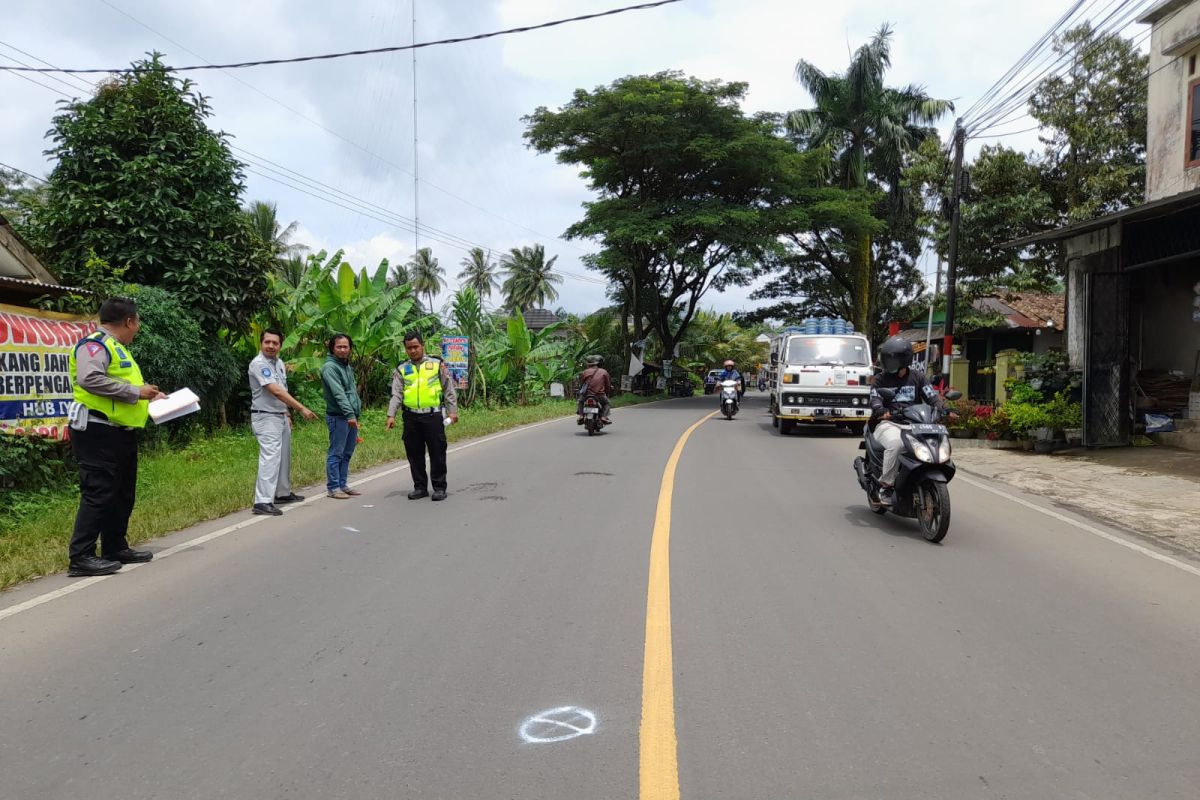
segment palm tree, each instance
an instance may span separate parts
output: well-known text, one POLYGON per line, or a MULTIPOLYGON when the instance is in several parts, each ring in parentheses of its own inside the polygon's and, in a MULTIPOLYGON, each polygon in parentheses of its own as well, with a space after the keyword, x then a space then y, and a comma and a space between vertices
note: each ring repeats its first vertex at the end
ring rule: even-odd
POLYGON ((429 313, 433 313, 435 295, 439 293, 445 285, 444 278, 444 270, 439 264, 438 260, 432 254, 431 248, 426 247, 418 250, 414 257, 407 265, 407 270, 414 294, 427 296, 429 313))
MULTIPOLYGON (((845 74, 827 75, 806 60, 800 60, 795 67, 796 78, 816 102, 813 108, 790 112, 787 122, 791 132, 805 138, 810 148, 828 148, 835 177, 845 189, 867 188, 871 175, 886 184, 894 199, 900 196, 900 176, 906 157, 927 137, 936 133, 929 128, 954 106, 950 101, 931 99, 920 86, 911 85, 898 89, 884 86, 884 74, 890 66, 891 27, 884 24, 869 42, 857 50, 845 74)), ((873 277, 870 232, 849 232, 853 287, 854 323, 859 330, 868 330, 873 277)))
POLYGON ((490 298, 493 289, 499 290, 500 286, 495 264, 492 260, 490 251, 485 251, 481 248, 476 247, 469 250, 469 255, 459 263, 464 268, 457 276, 464 285, 472 287, 479 299, 490 298))
POLYGON ((298 256, 309 248, 300 244, 295 244, 290 241, 298 228, 298 222, 293 221, 285 227, 280 224, 277 218, 277 207, 275 203, 264 201, 254 201, 242 211, 258 238, 269 248, 279 272, 292 257, 298 256))
POLYGON ((552 271, 557 255, 546 260, 543 245, 537 244, 530 247, 513 248, 502 260, 502 264, 508 275, 502 286, 502 292, 509 307, 514 310, 523 312, 532 307, 543 307, 547 301, 556 301, 559 295, 553 285, 562 283, 563 278, 552 271))

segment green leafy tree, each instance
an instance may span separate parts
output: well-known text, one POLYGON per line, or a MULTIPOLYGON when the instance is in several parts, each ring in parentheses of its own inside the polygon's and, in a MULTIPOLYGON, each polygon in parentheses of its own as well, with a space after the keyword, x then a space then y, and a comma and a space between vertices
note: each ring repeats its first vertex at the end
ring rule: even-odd
POLYGON ((490 298, 493 291, 501 289, 495 262, 492 260, 490 251, 475 247, 470 250, 468 255, 459 264, 464 268, 458 273, 458 278, 464 285, 472 287, 478 299, 490 298))
POLYGON ((1133 41, 1114 34, 1100 35, 1085 23, 1055 38, 1054 53, 1072 58, 1070 68, 1063 74, 1052 75, 1040 83, 1030 100, 1029 112, 1043 127, 1041 138, 1045 146, 1044 166, 1048 176, 1047 186, 1053 190, 1055 205, 1067 222, 1088 219, 1142 203, 1144 198, 1148 58, 1133 41))
POLYGON ((420 248, 408 264, 407 271, 414 294, 427 296, 428 300, 428 311, 433 314, 435 296, 441 291, 445 284, 444 279, 445 270, 439 264, 438 259, 433 256, 431 248, 420 248))
POLYGON ((36 184, 23 173, 0 166, 0 214, 10 221, 20 233, 38 206, 44 203, 45 193, 45 184, 36 184))
POLYGON ((208 333, 224 328, 243 329, 256 311, 264 307, 271 254, 257 239, 239 205, 243 166, 232 157, 224 134, 208 127, 212 109, 189 81, 174 76, 156 55, 134 64, 135 71, 110 79, 99 86, 93 98, 63 104, 48 135, 54 144, 46 153, 58 162, 48 180, 45 201, 30 221, 28 232, 48 264, 66 284, 76 280, 92 252, 110 264, 128 267, 127 279, 138 284, 160 286, 174 293, 208 333))
POLYGON ((793 145, 778 135, 779 119, 768 116, 747 117, 739 108, 747 85, 687 78, 673 71, 653 75, 628 77, 590 92, 580 89, 559 112, 540 108, 527 118, 526 140, 539 152, 555 152, 559 162, 581 166, 597 198, 586 204, 584 219, 568 228, 569 237, 590 238, 601 244, 603 257, 587 263, 630 290, 637 319, 644 316, 667 354, 682 339, 708 290, 748 284, 758 263, 779 248, 780 235, 808 227, 816 216, 838 215, 843 223, 872 221, 866 205, 847 200, 847 192, 822 187, 820 154, 798 153, 793 145))
POLYGON ((552 271, 557 255, 546 260, 544 247, 540 244, 511 249, 502 259, 502 265, 507 274, 502 290, 508 308, 522 312, 534 308, 543 308, 547 301, 554 302, 559 296, 554 285, 562 283, 563 278, 552 271))
MULTIPOLYGON (((245 364, 236 360, 232 351, 222 338, 206 334, 197 319, 178 297, 160 287, 129 285, 121 293, 137 301, 141 330, 131 348, 147 381, 169 392, 186 387, 192 389, 201 399, 201 415, 196 421, 208 427, 224 423, 225 402, 244 380, 245 364)), ((176 443, 187 440, 196 431, 190 421, 160 426, 150 426, 147 435, 154 439, 170 439, 176 443)))
MULTIPOLYGON (((906 157, 926 138, 934 134, 930 127, 954 106, 948 101, 930 98, 920 86, 893 88, 885 84, 885 74, 891 63, 891 28, 884 24, 869 42, 856 51, 846 72, 828 75, 806 60, 797 62, 795 76, 816 103, 812 108, 790 112, 787 119, 790 130, 812 148, 826 150, 831 160, 829 166, 836 182, 847 189, 867 189, 873 181, 883 186, 897 204, 904 199, 899 186, 906 157)), ((867 330, 872 320, 872 303, 879 278, 874 267, 871 234, 865 227, 845 235, 843 245, 850 262, 849 278, 853 296, 852 320, 859 330, 867 330)))

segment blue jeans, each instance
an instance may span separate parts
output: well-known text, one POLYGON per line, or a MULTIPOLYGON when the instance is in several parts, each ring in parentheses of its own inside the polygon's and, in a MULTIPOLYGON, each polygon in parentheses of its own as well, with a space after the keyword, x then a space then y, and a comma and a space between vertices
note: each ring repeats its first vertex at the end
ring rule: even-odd
POLYGON ((345 417, 327 415, 330 442, 327 457, 327 490, 331 493, 348 486, 349 463, 356 447, 358 434, 357 428, 351 427, 345 417))

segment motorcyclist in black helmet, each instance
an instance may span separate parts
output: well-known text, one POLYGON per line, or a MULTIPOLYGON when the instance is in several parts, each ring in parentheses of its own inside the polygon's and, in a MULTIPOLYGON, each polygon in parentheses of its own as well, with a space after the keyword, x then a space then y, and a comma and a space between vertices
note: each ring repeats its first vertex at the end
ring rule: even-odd
POLYGON ((940 408, 944 406, 941 395, 927 381, 923 371, 912 369, 914 356, 911 342, 894 336, 879 347, 878 353, 881 372, 874 377, 870 399, 872 410, 873 435, 876 441, 885 448, 880 479, 880 502, 888 507, 895 504, 894 482, 898 471, 898 456, 903 444, 902 431, 908 427, 906 423, 892 421, 892 414, 916 403, 927 403, 940 408), (877 392, 878 388, 892 389, 896 394, 891 401, 885 402, 877 392))

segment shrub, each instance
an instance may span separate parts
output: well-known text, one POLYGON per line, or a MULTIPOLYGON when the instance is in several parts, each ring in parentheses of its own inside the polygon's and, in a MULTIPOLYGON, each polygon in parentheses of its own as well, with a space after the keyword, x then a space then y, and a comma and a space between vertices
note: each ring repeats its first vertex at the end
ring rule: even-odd
MULTIPOLYGON (((34 435, 16 435, 2 434, 0 438, 0 485, 5 496, 11 491, 35 490, 61 482, 69 478, 74 468, 69 443, 34 435)), ((0 500, 0 508, 4 505, 0 500)))
POLYGON ((137 302, 142 328, 131 348, 147 381, 168 392, 186 387, 192 389, 200 398, 202 412, 197 418, 174 422, 160 429, 152 425, 147 428, 145 441, 154 443, 168 436, 172 442, 188 441, 194 434, 197 427, 212 428, 220 422, 224 404, 243 375, 245 366, 237 360, 229 347, 217 336, 203 333, 199 324, 173 294, 162 288, 132 285, 125 292, 137 302))

